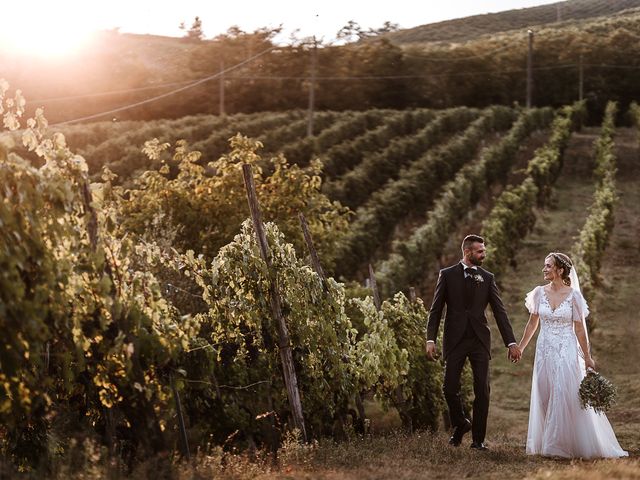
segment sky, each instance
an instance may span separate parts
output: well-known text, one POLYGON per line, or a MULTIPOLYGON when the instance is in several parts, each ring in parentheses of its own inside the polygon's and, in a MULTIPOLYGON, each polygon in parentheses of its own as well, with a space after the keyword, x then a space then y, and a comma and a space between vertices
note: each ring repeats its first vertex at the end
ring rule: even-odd
POLYGON ((5 1, 0 9, 3 19, 0 40, 2 44, 34 53, 52 54, 67 52, 79 47, 92 31, 117 28, 120 32, 180 36, 185 33, 178 28, 182 21, 189 27, 197 15, 201 18, 205 37, 211 38, 235 25, 248 32, 261 27, 283 27, 282 41, 295 31, 298 38, 315 36, 327 43, 332 43, 338 30, 352 19, 365 29, 381 27, 386 20, 395 23, 403 29, 449 19, 553 3, 558 0, 387 0, 383 1, 365 0, 325 0, 314 2, 299 0, 231 0, 111 0, 25 0, 19 1, 5 1))
POLYGON ((454 18, 552 3, 557 0, 455 0, 448 1, 392 0, 379 1, 365 0, 323 0, 315 2, 300 0, 295 1, 237 0, 230 2, 196 0, 164 1, 156 2, 144 0, 111 0, 109 11, 101 12, 96 18, 105 24, 120 26, 121 31, 141 33, 162 33, 168 35, 181 36, 182 32, 177 28, 181 20, 190 25, 197 14, 202 20, 205 33, 208 37, 224 32, 229 26, 238 25, 244 30, 251 30, 264 26, 277 26, 282 23, 287 32, 300 28, 301 36, 323 36, 328 41, 350 20, 354 20, 365 28, 378 28, 387 20, 399 24, 402 29, 454 18), (172 5, 163 9, 162 5, 172 5))

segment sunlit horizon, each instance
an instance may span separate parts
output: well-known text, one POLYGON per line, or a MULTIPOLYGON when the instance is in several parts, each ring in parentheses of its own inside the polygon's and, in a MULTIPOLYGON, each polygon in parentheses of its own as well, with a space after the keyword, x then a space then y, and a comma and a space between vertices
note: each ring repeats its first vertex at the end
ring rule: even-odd
POLYGON ((249 32, 259 28, 283 28, 283 33, 279 36, 282 42, 292 34, 299 38, 315 35, 327 42, 333 42, 339 29, 352 20, 365 29, 381 27, 386 21, 396 24, 401 28, 411 28, 421 25, 479 14, 548 4, 556 0, 494 0, 483 2, 460 0, 445 3, 416 5, 412 0, 398 0, 390 4, 356 0, 346 3, 340 0, 327 0, 321 4, 300 5, 289 0, 282 0, 267 4, 253 0, 237 0, 231 8, 221 8, 213 3, 200 0, 184 0, 178 3, 152 2, 148 0, 125 1, 113 0, 107 6, 84 0, 61 0, 54 2, 47 0, 34 0, 26 2, 11 2, 2 7, 3 25, 0 31, 0 50, 46 58, 58 58, 75 54, 84 48, 94 33, 111 30, 125 33, 158 35, 172 37, 182 37, 185 32, 178 27, 182 22, 188 29, 197 15, 202 21, 202 27, 205 38, 212 38, 235 26, 249 32))
POLYGON ((62 12, 50 6, 48 7, 37 7, 43 9, 41 14, 31 16, 25 15, 22 23, 19 15, 3 16, 5 20, 0 31, 0 50, 18 55, 23 55, 53 59, 70 56, 79 52, 88 44, 97 31, 90 23, 85 22, 80 10, 75 10, 76 14, 69 12, 62 12), (6 18, 13 18, 7 22, 6 18))

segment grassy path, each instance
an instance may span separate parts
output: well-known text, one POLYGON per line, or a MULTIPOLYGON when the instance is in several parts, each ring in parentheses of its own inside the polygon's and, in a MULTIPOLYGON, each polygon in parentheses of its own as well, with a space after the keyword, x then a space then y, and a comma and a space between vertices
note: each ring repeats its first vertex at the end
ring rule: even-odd
POLYGON ((622 445, 636 455, 640 455, 640 370, 640 355, 638 349, 640 334, 638 327, 640 320, 640 297, 638 293, 640 274, 638 259, 640 252, 640 191, 638 187, 640 179, 640 153, 634 136, 630 131, 616 139, 617 153, 619 160, 619 172, 617 182, 619 201, 615 211, 616 222, 609 246, 603 259, 602 278, 602 294, 596 298, 597 329, 592 336, 593 347, 600 370, 614 381, 620 391, 618 404, 610 416, 622 445))
MULTIPOLYGON (((516 267, 497 280, 501 283, 502 296, 510 316, 516 337, 519 342, 529 314, 524 307, 524 295, 538 285, 545 284, 541 272, 544 259, 550 251, 568 252, 587 217, 586 207, 592 202, 593 184, 591 177, 591 147, 597 131, 596 130, 573 135, 566 153, 565 167, 557 182, 550 206, 544 211, 538 212, 536 224, 532 233, 522 241, 520 250, 515 260, 516 267)), ((492 327, 494 352, 498 352, 492 363, 492 400, 490 414, 490 434, 499 432, 507 441, 516 442, 523 450, 526 441, 531 375, 535 345, 535 336, 525 352, 523 360, 517 366, 508 362, 497 329, 492 327)))

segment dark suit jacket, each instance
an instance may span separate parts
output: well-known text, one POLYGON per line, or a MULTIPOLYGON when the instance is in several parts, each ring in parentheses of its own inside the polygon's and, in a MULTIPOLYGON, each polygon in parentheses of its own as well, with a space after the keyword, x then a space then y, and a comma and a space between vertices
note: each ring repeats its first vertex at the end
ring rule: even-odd
POLYGON ((446 314, 444 326, 443 345, 443 355, 446 360, 448 353, 463 339, 468 321, 475 332, 479 340, 490 354, 491 345, 491 334, 485 314, 486 306, 490 305, 503 340, 506 346, 516 342, 510 322, 499 293, 493 273, 478 267, 478 274, 483 281, 473 280, 473 297, 469 308, 465 307, 464 274, 462 263, 458 264, 441 270, 439 275, 429 316, 427 328, 427 340, 436 341, 443 310, 446 303, 446 314))

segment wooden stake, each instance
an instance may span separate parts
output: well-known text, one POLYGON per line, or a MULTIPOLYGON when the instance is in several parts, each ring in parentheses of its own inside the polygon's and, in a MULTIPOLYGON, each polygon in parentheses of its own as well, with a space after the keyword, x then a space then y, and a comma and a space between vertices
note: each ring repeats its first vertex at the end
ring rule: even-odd
POLYGON ((378 289, 374 271, 372 266, 373 265, 369 264, 369 276, 370 284, 373 294, 373 299, 377 310, 381 310, 381 301, 378 289))
POLYGON ((309 230, 307 221, 303 213, 299 212, 299 218, 303 232, 304 238, 310 253, 311 263, 314 270, 318 275, 321 279, 326 292, 327 289, 326 284, 326 277, 323 270, 309 230))
POLYGON ((417 302, 417 298, 416 291, 415 287, 410 287, 409 292, 409 298, 411 303, 414 304, 417 302))
POLYGON ((88 233, 91 246, 94 251, 97 249, 98 237, 98 226, 97 213, 91 204, 92 202, 92 196, 88 180, 86 177, 81 187, 82 191, 85 212, 89 217, 87 224, 88 233))
POLYGON ((278 327, 279 343, 279 352, 282 364, 284 378, 293 419, 294 427, 299 429, 305 442, 307 438, 301 402, 294 365, 290 340, 287 326, 282 311, 276 276, 273 271, 266 235, 262 221, 260 208, 257 199, 251 166, 243 163, 243 173, 249 206, 253 223, 262 257, 266 264, 270 278, 269 293, 271 310, 278 327))
POLYGON ((173 375, 170 374, 170 382, 173 393, 176 409, 178 419, 179 427, 181 434, 181 441, 183 449, 183 454, 188 461, 190 458, 190 454, 187 435, 184 419, 182 412, 180 397, 174 382, 173 375))

